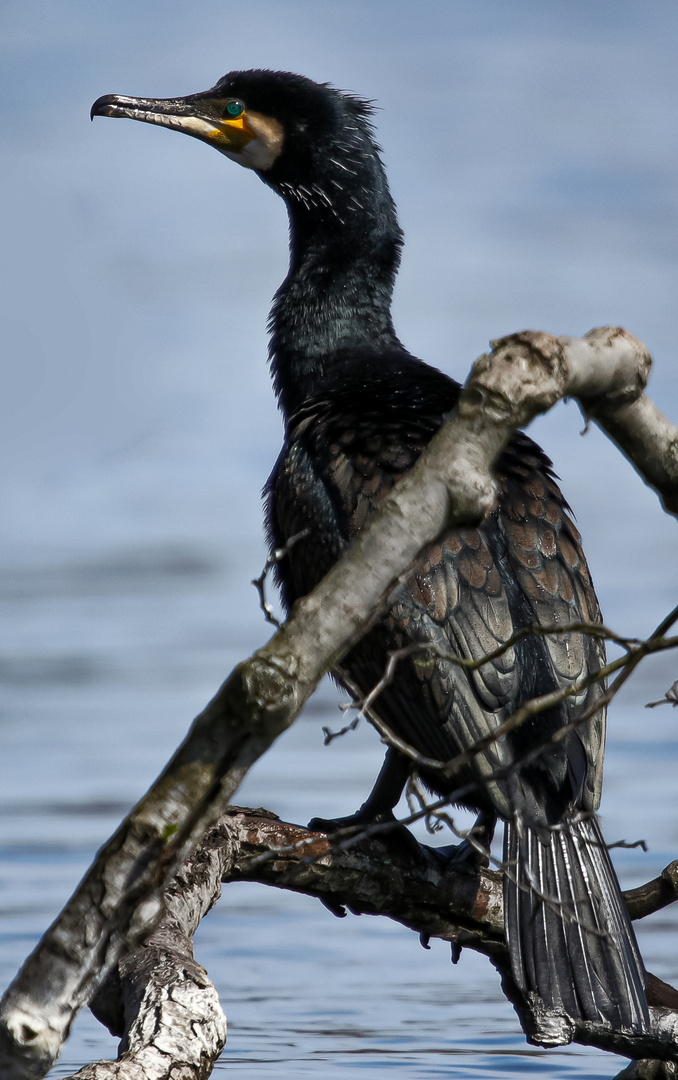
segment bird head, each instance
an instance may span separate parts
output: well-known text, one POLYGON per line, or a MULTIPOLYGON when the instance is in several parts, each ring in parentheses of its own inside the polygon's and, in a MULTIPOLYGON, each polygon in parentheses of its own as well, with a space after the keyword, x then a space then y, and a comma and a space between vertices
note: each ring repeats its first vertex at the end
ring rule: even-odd
MULTIPOLYGON (((369 119, 372 107, 361 99, 295 74, 262 70, 252 70, 227 74, 209 90, 180 98, 156 99, 109 95, 102 96, 92 105, 91 116, 124 117, 177 130, 207 143, 242 166, 256 171, 264 181, 285 195, 302 181, 324 178, 330 172, 336 173, 335 188, 345 185, 371 162, 378 163, 378 150, 373 141, 369 119)), ((332 191, 327 191, 327 199, 333 199, 332 191)))

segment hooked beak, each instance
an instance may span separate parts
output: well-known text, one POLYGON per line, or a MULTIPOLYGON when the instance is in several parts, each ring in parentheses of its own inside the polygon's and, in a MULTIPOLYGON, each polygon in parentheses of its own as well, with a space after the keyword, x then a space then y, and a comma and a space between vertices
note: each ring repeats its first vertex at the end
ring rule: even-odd
POLYGON ((276 119, 248 110, 236 117, 223 116, 224 101, 210 91, 181 98, 169 99, 155 99, 137 98, 118 95, 105 95, 96 100, 91 109, 90 117, 103 116, 128 118, 177 130, 205 142, 245 167, 261 171, 268 170, 282 151, 284 133, 282 126, 276 119))
POLYGON ((217 101, 207 95, 200 94, 177 99, 150 99, 129 97, 118 95, 105 95, 96 100, 91 109, 90 117, 99 116, 122 117, 171 128, 180 131, 209 143, 221 151, 234 156, 241 154, 248 144, 257 138, 257 132, 250 127, 244 114, 236 119, 218 117, 217 101))

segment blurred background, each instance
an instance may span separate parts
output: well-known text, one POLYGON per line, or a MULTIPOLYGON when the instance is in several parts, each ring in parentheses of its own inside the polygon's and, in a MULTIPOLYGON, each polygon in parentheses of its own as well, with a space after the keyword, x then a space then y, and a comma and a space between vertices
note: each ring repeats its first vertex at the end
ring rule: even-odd
MULTIPOLYGON (((256 178, 202 144, 156 127, 87 118, 92 100, 107 92, 162 97, 202 91, 234 67, 291 69, 375 100, 378 133, 406 240, 395 300, 395 326, 408 349, 461 380, 490 339, 524 328, 579 335, 596 325, 623 324, 648 345, 656 361, 649 391, 666 414, 678 420, 676 369, 678 10, 672 0, 511 0, 248 0, 146 1, 4 0, 0 13, 2 283, 0 287, 0 682, 0 980, 4 986, 69 895, 99 846, 160 770, 189 724, 233 666, 269 636, 251 582, 265 561, 259 494, 280 447, 281 427, 268 377, 266 319, 271 296, 287 270, 285 207, 256 178)), ((232 1033, 222 1062, 250 1077, 313 1075, 366 1077, 383 1068, 409 1076, 614 1076, 620 1061, 579 1047, 548 1053, 527 1047, 488 963, 465 953, 455 969, 442 942, 426 953, 411 933, 379 919, 336 920, 316 902, 260 888, 232 886, 200 931, 196 952, 219 986, 232 1033)), ((578 520, 607 622, 620 632, 646 636, 676 602, 676 528, 619 453, 569 405, 561 405, 530 430, 551 455, 578 520)), ((607 840, 646 838, 651 851, 620 851, 616 860, 624 887, 647 880, 678 854, 675 711, 642 709, 678 677, 674 655, 647 662, 611 710, 603 820, 607 840)), ((247 779, 238 801, 265 806, 292 820, 350 812, 365 798, 383 750, 369 730, 322 747, 321 727, 342 725, 335 692, 329 685, 247 779)), ((675 917, 670 910, 648 920, 640 939, 650 970, 675 983, 675 917)), ((53 1075, 65 1076, 88 1059, 115 1055, 116 1042, 84 1013, 53 1075)))

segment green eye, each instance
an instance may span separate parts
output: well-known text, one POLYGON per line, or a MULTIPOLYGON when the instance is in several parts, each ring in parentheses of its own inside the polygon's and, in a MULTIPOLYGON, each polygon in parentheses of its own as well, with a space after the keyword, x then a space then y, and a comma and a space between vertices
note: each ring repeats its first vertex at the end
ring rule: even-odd
POLYGON ((240 100, 230 100, 226 106, 226 112, 230 118, 238 118, 245 110, 245 106, 240 100))

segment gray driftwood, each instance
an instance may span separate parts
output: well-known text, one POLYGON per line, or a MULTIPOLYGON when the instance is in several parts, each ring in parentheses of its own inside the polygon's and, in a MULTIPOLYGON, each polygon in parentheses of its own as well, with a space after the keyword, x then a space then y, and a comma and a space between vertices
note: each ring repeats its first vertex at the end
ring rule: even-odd
MULTIPOLYGON (((234 808, 204 840, 193 860, 185 865, 167 892, 167 913, 159 930, 120 964, 120 977, 111 977, 91 1006, 97 1017, 123 1039, 118 1062, 99 1062, 84 1068, 70 1080, 125 1080, 206 1077, 224 1045, 225 1021, 206 973, 193 960, 191 938, 200 919, 220 897, 220 882, 253 881, 317 897, 337 914, 353 913, 387 916, 427 938, 436 937, 486 954, 494 965, 529 1037, 532 1018, 511 982, 510 963, 504 937, 501 875, 498 871, 445 868, 431 848, 405 844, 392 834, 368 835, 346 848, 322 834, 284 822, 268 811, 234 808)), ((665 1059, 678 1059, 678 991, 650 974, 648 989, 653 1032, 641 1038, 592 1024, 573 1024, 571 1040, 629 1056, 654 1059, 654 1063, 639 1061, 639 1068, 666 1069, 662 1072, 621 1074, 627 1076, 671 1076, 673 1065, 665 1059)), ((667 867, 659 878, 624 895, 631 917, 642 918, 678 899, 678 860, 667 867)), ((462 969, 449 977, 463 980, 462 969)))

